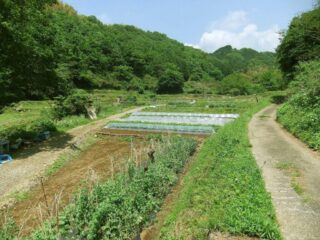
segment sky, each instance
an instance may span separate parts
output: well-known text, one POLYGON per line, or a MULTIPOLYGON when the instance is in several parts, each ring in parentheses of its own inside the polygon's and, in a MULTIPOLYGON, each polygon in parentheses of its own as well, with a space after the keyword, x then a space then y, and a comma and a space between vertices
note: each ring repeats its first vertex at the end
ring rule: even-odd
POLYGON ((207 52, 212 52, 219 48, 229 44, 236 48, 250 47, 259 51, 274 51, 279 43, 279 31, 287 29, 292 18, 303 12, 312 8, 314 0, 64 0, 62 1, 72 6, 77 10, 79 14, 88 15, 93 15, 106 24, 124 24, 133 25, 145 30, 164 33, 171 38, 178 40, 186 45, 201 49, 207 52))

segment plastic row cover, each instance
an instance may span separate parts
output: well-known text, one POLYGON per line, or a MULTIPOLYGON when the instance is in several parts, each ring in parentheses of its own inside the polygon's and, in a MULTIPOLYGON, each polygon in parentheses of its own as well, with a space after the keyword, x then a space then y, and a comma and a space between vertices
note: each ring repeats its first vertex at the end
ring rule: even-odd
POLYGON ((120 121, 125 122, 144 122, 163 123, 167 123, 186 124, 207 125, 223 125, 229 122, 235 120, 232 118, 214 118, 206 117, 178 116, 138 116, 134 115, 129 117, 125 119, 121 119, 120 121))
POLYGON ((136 112, 131 114, 133 115, 131 116, 172 116, 191 117, 197 117, 216 118, 232 118, 234 119, 239 117, 239 114, 210 114, 192 113, 183 113, 159 112, 136 112))
POLYGON ((214 128, 207 126, 198 126, 178 125, 164 125, 160 124, 142 123, 122 123, 119 122, 115 123, 109 123, 106 127, 106 128, 113 129, 117 129, 138 130, 142 130, 163 131, 182 132, 187 133, 203 133, 210 134, 214 132, 214 128))

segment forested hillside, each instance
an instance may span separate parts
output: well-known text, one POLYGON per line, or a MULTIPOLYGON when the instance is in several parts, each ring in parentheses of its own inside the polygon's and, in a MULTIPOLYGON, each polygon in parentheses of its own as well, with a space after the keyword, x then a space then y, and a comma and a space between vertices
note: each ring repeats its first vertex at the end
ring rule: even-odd
POLYGON ((311 11, 306 12, 294 18, 291 23, 288 30, 284 35, 281 45, 278 47, 277 54, 281 68, 286 76, 286 81, 290 83, 289 87, 290 95, 288 102, 283 105, 279 110, 278 115, 278 119, 285 127, 312 147, 319 150, 320 148, 320 58, 320 3, 311 11))
MULTIPOLYGON (((1 87, 0 96, 2 104, 23 99, 45 99, 67 94, 74 88, 82 88, 86 89, 99 88, 134 90, 141 92, 148 90, 160 93, 172 93, 181 92, 186 89, 190 92, 198 92, 206 86, 219 86, 218 82, 228 75, 237 72, 246 72, 246 82, 256 84, 265 81, 269 82, 275 70, 269 71, 275 64, 275 57, 273 53, 259 53, 251 49, 245 49, 237 50, 227 46, 211 54, 186 46, 158 32, 146 32, 132 26, 118 25, 104 25, 97 18, 78 15, 73 8, 56 0, 33 0, 25 1, 8 0, 0 2, 0 83, 1 87)), ((245 94, 264 89, 252 87, 250 91, 222 91, 223 93, 240 94, 245 94)), ((236 87, 231 84, 231 90, 236 87)))

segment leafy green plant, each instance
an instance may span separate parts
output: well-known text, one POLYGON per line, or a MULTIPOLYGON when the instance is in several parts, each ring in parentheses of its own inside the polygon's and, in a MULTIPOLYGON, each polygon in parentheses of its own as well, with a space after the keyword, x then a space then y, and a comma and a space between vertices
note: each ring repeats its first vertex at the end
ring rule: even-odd
POLYGON ((63 117, 75 115, 87 115, 87 108, 95 105, 95 104, 93 100, 86 92, 82 91, 75 91, 70 95, 66 97, 61 96, 56 98, 53 107, 52 113, 54 118, 59 120, 63 118, 63 117))
POLYGON ((258 93, 263 91, 262 87, 260 85, 252 83, 244 74, 239 73, 235 73, 230 75, 229 75, 222 80, 218 89, 219 94, 227 94, 235 96, 242 95, 249 95, 254 93, 258 93))
POLYGON ((164 198, 178 179, 178 175, 189 158, 196 148, 196 141, 192 139, 175 137, 169 139, 165 138, 161 140, 160 148, 157 148, 154 156, 154 160, 149 160, 147 167, 137 166, 129 162, 127 173, 118 174, 115 178, 104 183, 97 184, 92 190, 84 188, 76 195, 74 200, 59 217, 59 225, 54 221, 48 222, 39 230, 32 235, 31 239, 55 239, 59 238, 78 239, 131 239, 141 232, 141 230, 152 222, 156 213, 159 209, 164 198))

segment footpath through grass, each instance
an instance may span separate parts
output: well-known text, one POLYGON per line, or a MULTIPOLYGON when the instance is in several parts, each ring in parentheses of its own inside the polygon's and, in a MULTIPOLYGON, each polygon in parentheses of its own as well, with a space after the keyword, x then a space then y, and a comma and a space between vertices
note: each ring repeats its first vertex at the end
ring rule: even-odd
POLYGON ((263 101, 251 108, 236 121, 220 129, 218 133, 206 140, 198 155, 197 159, 184 179, 184 185, 181 192, 173 206, 171 213, 166 218, 165 224, 161 230, 161 239, 207 239, 210 232, 227 232, 236 235, 244 235, 258 237, 265 239, 282 239, 279 230, 271 200, 270 195, 266 192, 264 183, 259 169, 251 152, 248 136, 248 124, 253 114, 267 105, 268 101, 263 101))

